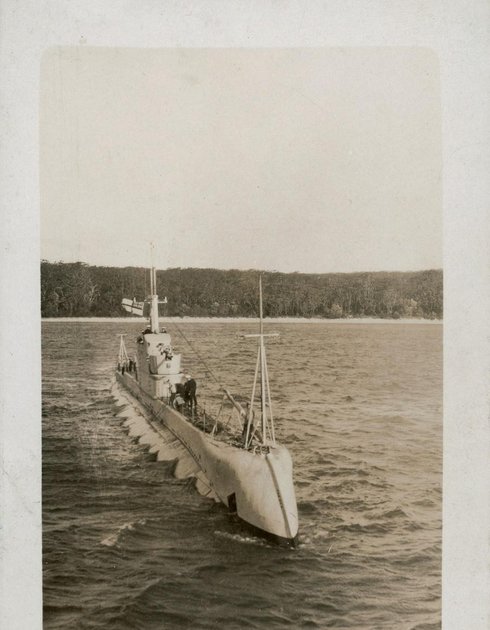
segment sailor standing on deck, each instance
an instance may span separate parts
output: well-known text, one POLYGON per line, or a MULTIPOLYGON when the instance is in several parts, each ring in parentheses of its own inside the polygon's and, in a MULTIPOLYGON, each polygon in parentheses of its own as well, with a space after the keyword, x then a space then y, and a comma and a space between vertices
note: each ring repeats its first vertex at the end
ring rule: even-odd
POLYGON ((195 380, 188 373, 186 376, 186 381, 184 385, 184 396, 186 403, 190 409, 197 408, 197 402, 196 393, 197 385, 195 380))

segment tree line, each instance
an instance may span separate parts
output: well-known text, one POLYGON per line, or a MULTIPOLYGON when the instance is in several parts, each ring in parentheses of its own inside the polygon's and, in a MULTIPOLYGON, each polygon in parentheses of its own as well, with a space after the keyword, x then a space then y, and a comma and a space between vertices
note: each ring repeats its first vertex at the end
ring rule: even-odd
MULTIPOLYGON (((441 269, 415 272, 326 273, 322 274, 262 272, 264 292, 264 315, 271 317, 311 317, 330 318, 369 317, 392 318, 409 317, 437 319, 443 316, 443 275, 441 269)), ((43 260, 41 264, 41 312, 43 317, 120 316, 124 314, 120 304, 123 297, 143 300, 150 292, 149 272, 146 268, 92 266, 82 262, 70 263, 57 262, 53 263, 43 260)), ((252 317, 258 315, 258 272, 254 270, 229 270, 186 268, 176 268, 157 271, 157 287, 160 297, 167 296, 168 302, 160 314, 169 316, 252 317)))

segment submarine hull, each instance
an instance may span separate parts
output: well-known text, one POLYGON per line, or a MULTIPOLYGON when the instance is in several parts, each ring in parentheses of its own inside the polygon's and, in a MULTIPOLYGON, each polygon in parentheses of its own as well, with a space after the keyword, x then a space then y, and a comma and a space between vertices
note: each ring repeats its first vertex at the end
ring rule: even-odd
POLYGON ((279 445, 251 450, 239 448, 205 433, 195 426, 184 416, 165 402, 146 393, 131 374, 116 372, 116 380, 150 412, 151 424, 160 424, 170 431, 186 449, 193 459, 193 466, 187 474, 197 476, 224 505, 255 532, 280 544, 296 546, 298 539, 298 516, 293 481, 291 456, 284 446, 279 445))

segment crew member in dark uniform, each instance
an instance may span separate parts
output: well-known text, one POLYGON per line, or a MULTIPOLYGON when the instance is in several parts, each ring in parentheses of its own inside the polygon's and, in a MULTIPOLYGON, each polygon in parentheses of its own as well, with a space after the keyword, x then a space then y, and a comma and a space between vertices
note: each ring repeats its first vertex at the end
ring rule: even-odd
POLYGON ((195 380, 189 375, 186 376, 187 379, 184 385, 184 397, 187 405, 191 410, 197 408, 197 401, 196 394, 197 384, 195 380))

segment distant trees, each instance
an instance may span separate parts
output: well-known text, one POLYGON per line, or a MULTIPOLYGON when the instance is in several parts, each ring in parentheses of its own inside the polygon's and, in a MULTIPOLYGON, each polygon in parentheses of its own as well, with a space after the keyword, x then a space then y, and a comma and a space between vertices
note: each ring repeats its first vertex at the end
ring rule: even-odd
MULTIPOLYGON (((441 318, 443 313, 443 278, 441 269, 418 272, 389 272, 334 274, 312 274, 263 272, 264 298, 264 315, 272 317, 318 317, 322 318, 365 317, 399 318, 406 317, 441 318)), ((148 271, 142 268, 129 267, 123 268, 90 266, 84 263, 53 263, 43 260, 41 264, 41 308, 43 317, 78 316, 119 316, 124 314, 120 305, 123 297, 142 299, 150 293, 148 271)), ((156 272, 159 295, 168 297, 165 314, 172 316, 256 316, 258 312, 257 271, 220 270, 214 269, 176 268, 156 272)))
POLYGON ((70 264, 59 263, 53 264, 42 260, 41 267, 41 296, 42 310, 47 316, 54 317, 62 315, 69 316, 83 316, 90 315, 100 293, 98 287, 94 282, 88 265, 82 262, 70 264))

